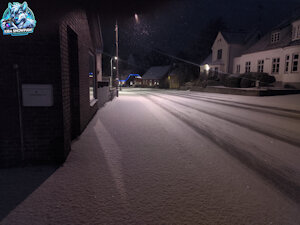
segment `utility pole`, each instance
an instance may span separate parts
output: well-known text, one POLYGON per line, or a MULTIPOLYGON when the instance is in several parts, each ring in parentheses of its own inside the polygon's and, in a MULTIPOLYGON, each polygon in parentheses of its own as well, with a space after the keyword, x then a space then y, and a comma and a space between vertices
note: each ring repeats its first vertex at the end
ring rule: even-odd
MULTIPOLYGON (((118 28, 118 24, 116 20, 115 33, 116 31, 116 77, 118 81, 118 87, 119 85, 119 79, 120 81, 119 74, 119 43, 118 28)), ((120 89, 121 91, 121 87, 120 85, 120 89)))

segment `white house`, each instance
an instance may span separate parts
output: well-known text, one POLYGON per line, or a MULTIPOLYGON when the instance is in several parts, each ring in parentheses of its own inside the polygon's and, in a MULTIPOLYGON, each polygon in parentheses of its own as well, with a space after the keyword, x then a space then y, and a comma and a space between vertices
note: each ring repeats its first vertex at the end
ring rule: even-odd
POLYGON ((212 54, 202 63, 200 67, 201 71, 210 70, 218 72, 229 73, 233 73, 233 66, 234 58, 241 55, 243 51, 253 43, 259 32, 254 31, 250 33, 242 32, 227 32, 221 31, 223 32, 219 32, 214 43, 212 47, 212 54))
POLYGON ((274 76, 279 83, 283 85, 285 84, 289 84, 293 86, 300 87, 300 67, 299 63, 300 49, 300 17, 289 20, 287 20, 280 24, 264 36, 257 42, 245 51, 238 57, 234 57, 233 69, 233 73, 258 72, 264 72, 274 76))
POLYGON ((274 76, 279 85, 283 85, 288 84, 300 88, 300 22, 300 17, 298 14, 298 17, 294 16, 286 20, 280 24, 271 31, 258 40, 258 33, 254 33, 250 35, 221 32, 220 31, 212 47, 212 53, 211 60, 203 62, 201 66, 201 70, 212 70, 230 74, 236 74, 248 72, 264 72, 274 76))

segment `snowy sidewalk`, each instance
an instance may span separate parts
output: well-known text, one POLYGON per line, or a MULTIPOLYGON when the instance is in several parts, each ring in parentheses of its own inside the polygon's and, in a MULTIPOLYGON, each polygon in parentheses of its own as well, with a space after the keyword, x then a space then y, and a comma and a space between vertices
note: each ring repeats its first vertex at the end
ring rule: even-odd
POLYGON ((65 163, 6 217, 0 223, 2 225, 41 225, 114 224, 203 224, 207 225, 226 224, 232 225, 249 224, 283 224, 287 225, 300 224, 299 206, 281 193, 243 165, 193 130, 142 95, 125 90, 119 98, 109 103, 99 111, 78 140, 74 141, 70 155, 65 163))

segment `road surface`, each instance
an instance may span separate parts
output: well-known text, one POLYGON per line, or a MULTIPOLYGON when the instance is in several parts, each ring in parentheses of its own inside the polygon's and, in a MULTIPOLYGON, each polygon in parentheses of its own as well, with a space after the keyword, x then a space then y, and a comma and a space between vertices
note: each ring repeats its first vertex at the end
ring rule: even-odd
POLYGON ((215 225, 268 224, 281 225, 300 224, 300 95, 269 97, 253 97, 200 93, 185 91, 173 91, 142 89, 123 89, 119 98, 107 104, 100 110, 79 139, 74 142, 71 153, 65 164, 2 221, 3 224, 158 224, 192 224, 215 225))

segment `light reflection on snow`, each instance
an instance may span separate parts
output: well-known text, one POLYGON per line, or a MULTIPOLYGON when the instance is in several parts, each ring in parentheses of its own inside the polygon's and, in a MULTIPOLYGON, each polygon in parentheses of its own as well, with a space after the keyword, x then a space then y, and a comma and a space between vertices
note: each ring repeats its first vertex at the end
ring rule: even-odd
POLYGON ((104 156, 105 158, 110 171, 114 182, 119 193, 122 199, 126 202, 127 202, 127 194, 122 173, 122 167, 121 163, 122 159, 122 152, 119 146, 100 120, 98 119, 95 126, 94 125, 94 130, 97 135, 96 136, 103 150, 104 156))

